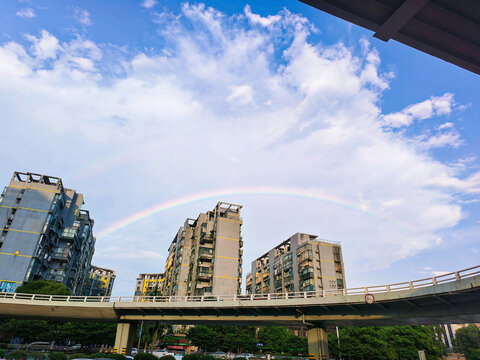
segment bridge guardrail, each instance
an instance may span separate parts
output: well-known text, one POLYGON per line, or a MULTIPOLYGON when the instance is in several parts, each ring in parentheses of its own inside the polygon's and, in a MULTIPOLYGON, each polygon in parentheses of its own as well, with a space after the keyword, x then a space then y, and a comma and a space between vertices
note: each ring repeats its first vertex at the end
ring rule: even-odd
POLYGON ((385 285, 378 285, 345 289, 302 292, 284 293, 254 294, 232 295, 178 296, 79 296, 32 294, 0 292, 0 299, 13 299, 26 300, 49 301, 82 302, 104 302, 108 303, 115 302, 198 302, 221 301, 250 301, 273 300, 283 300, 305 298, 311 298, 335 296, 344 296, 363 295, 369 293, 375 294, 392 292, 404 290, 410 290, 427 287, 480 275, 480 265, 454 272, 443 274, 428 278, 418 279, 413 281, 397 283, 385 285))

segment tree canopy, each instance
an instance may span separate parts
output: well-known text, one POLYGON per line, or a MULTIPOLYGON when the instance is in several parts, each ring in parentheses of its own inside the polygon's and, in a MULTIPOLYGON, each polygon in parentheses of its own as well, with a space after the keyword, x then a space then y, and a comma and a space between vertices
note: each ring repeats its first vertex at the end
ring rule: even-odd
POLYGON ((338 358, 340 353, 343 359, 358 360, 376 359, 381 360, 418 360, 418 350, 424 350, 427 360, 436 360, 442 356, 445 351, 445 346, 440 340, 434 328, 427 326, 386 326, 382 327, 350 327, 340 328, 340 349, 338 346, 338 339, 336 334, 328 334, 330 356, 338 358))
MULTIPOLYGON (((7 319, 9 320, 0 320, 0 341, 7 341, 13 338, 20 338, 26 343, 37 341, 53 341, 65 344, 70 341, 87 345, 113 345, 115 337, 116 328, 116 324, 93 322, 67 322, 63 323, 51 321, 35 320, 7 319)), ((70 295, 71 293, 64 284, 52 281, 40 280, 36 280, 27 283, 15 289, 17 293, 60 295, 70 295)))
POLYGON ((71 295, 71 291, 63 284, 58 282, 53 281, 41 280, 34 280, 36 281, 31 281, 24 284, 20 286, 16 289, 16 293, 36 294, 59 295, 71 295))
POLYGON ((454 347, 455 351, 465 354, 467 360, 480 360, 480 334, 479 329, 475 324, 471 324, 457 330, 455 334, 454 347))
POLYGON ((237 353, 248 352, 257 352, 260 350, 274 353, 307 354, 307 341, 295 335, 284 327, 266 326, 261 328, 256 337, 256 328, 252 326, 196 326, 190 328, 187 335, 192 344, 206 351, 224 350, 237 353), (262 343, 263 347, 258 347, 256 343, 262 343))

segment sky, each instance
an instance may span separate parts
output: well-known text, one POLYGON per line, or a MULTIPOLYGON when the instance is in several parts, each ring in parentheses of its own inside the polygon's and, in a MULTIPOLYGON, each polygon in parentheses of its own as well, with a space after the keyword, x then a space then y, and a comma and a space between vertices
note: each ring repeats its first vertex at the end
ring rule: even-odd
POLYGON ((392 283, 428 277, 478 265, 480 252, 480 120, 480 76, 391 40, 387 44, 372 37, 373 33, 293 0, 248 2, 230 1, 182 2, 162 0, 119 0, 45 1, 24 0, 0 2, 0 148, 1 152, 0 183, 6 186, 15 170, 61 177, 64 185, 85 195, 85 206, 95 220, 96 249, 92 264, 116 270, 115 295, 133 295, 137 274, 163 271, 168 246, 185 220, 213 208, 219 200, 243 205, 244 275, 249 272, 250 262, 295 233, 306 232, 342 244, 347 287, 392 283))

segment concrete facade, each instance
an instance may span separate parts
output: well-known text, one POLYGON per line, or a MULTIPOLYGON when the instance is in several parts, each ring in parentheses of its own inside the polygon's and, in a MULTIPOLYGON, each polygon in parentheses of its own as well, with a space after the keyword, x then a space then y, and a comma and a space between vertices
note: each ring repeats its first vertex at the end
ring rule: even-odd
POLYGON ((40 174, 15 172, 9 184, 4 190, 0 197, 0 291, 12 292, 24 282, 37 279, 51 280, 63 283, 75 294, 80 294, 84 282, 88 275, 94 250, 95 240, 92 231, 94 220, 90 218, 89 212, 81 209, 84 202, 82 194, 70 189, 65 189, 60 178, 40 174))
POLYGON ((113 287, 116 276, 114 270, 98 267, 91 264, 90 270, 88 276, 83 285, 83 290, 82 288, 81 294, 85 296, 110 296, 112 292, 113 287))
POLYGON ((175 295, 179 296, 190 295, 215 295, 240 294, 241 284, 243 245, 241 234, 242 220, 240 216, 241 205, 219 202, 212 211, 202 213, 195 219, 187 219, 175 236, 169 248, 169 253, 165 267, 165 280, 162 294, 168 296, 175 295))
POLYGON ((248 294, 288 293, 297 292, 331 290, 344 289, 346 285, 341 244, 325 240, 319 240, 316 235, 297 233, 251 263, 251 273, 247 275, 246 290, 248 294))
POLYGON ((163 287, 163 283, 165 279, 164 273, 153 273, 151 274, 139 274, 136 284, 134 295, 137 296, 152 296, 161 295, 163 287))

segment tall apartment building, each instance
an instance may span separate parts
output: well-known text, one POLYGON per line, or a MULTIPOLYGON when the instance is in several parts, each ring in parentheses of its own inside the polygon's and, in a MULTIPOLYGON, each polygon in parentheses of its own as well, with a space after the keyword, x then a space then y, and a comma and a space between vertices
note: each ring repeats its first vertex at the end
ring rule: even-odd
POLYGON ((61 178, 31 173, 14 172, 11 182, 4 190, 0 197, 0 291, 12 292, 24 282, 37 279, 53 280, 62 283, 75 294, 80 294, 84 282, 88 275, 94 250, 95 240, 92 231, 94 221, 87 210, 82 210, 83 196, 74 190, 64 188, 61 178))
POLYGON ((155 273, 151 274, 139 274, 137 279, 135 291, 134 296, 150 296, 161 295, 163 291, 163 285, 165 278, 164 273, 155 273))
POLYGON ((91 265, 88 276, 84 282, 82 290, 80 295, 87 296, 110 296, 112 292, 113 287, 116 276, 114 270, 99 267, 91 265))
POLYGON ((187 219, 175 236, 169 248, 169 254, 165 267, 165 278, 163 290, 163 295, 216 295, 239 294, 241 285, 243 245, 241 234, 242 220, 240 216, 241 205, 219 202, 213 210, 201 214, 195 219, 187 219))
POLYGON ((342 250, 339 243, 316 239, 316 235, 297 233, 251 263, 251 273, 247 275, 246 288, 247 293, 252 294, 281 293, 290 292, 313 291, 342 289, 346 286, 343 263, 342 250))

